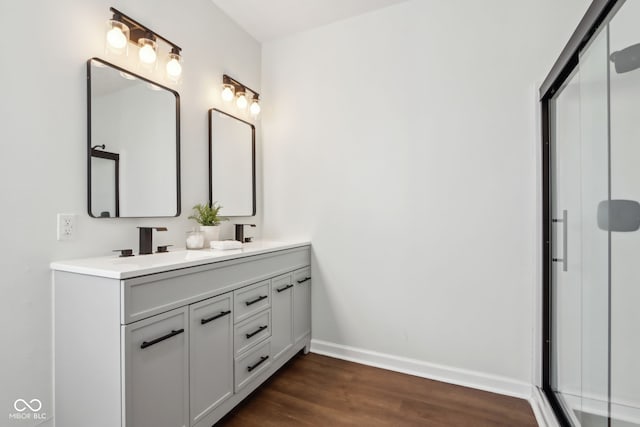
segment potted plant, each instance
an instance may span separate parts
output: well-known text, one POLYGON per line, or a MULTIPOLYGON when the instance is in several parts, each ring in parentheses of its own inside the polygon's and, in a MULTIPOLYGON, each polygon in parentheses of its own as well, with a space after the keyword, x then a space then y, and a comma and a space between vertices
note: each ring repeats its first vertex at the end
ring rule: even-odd
POLYGON ((215 202, 212 204, 198 204, 193 207, 194 214, 188 217, 188 219, 194 219, 200 226, 200 231, 202 231, 204 235, 204 245, 206 249, 210 246, 210 242, 219 240, 220 229, 219 226, 222 221, 228 220, 229 219, 218 215, 220 210, 222 207, 219 203, 215 202))

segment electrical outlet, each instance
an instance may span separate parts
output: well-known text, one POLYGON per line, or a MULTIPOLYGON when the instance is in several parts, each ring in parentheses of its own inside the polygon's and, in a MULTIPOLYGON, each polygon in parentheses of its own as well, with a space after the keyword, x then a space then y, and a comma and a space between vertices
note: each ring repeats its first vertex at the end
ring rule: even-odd
POLYGON ((66 240, 72 240, 75 238, 76 228, 76 214, 57 214, 57 240, 61 241, 66 240))

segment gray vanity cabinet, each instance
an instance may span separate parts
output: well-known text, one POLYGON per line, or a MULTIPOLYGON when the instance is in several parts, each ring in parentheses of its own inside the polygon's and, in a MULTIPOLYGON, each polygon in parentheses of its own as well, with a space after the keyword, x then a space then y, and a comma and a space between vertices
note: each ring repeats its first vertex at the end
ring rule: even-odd
POLYGON ((274 360, 279 359, 288 350, 294 345, 293 328, 293 287, 291 274, 287 274, 272 279, 272 331, 271 348, 274 360))
POLYGON ((293 319, 294 341, 296 344, 310 335, 311 331, 311 271, 310 267, 297 270, 293 273, 294 295, 293 319))
POLYGON ((300 350, 308 351, 310 341, 310 293, 309 280, 310 248, 307 243, 295 244, 273 244, 268 251, 248 245, 240 254, 226 256, 223 260, 200 261, 193 266, 190 256, 203 257, 202 253, 175 252, 167 257, 185 256, 185 265, 181 261, 157 270, 154 261, 164 259, 159 255, 139 256, 129 260, 110 257, 54 263, 54 362, 55 424, 67 427, 210 427, 231 410, 300 350), (141 267, 122 273, 137 262, 141 267), (147 264, 156 270, 145 270, 147 264))
POLYGON ((230 368, 233 364, 233 293, 229 292, 218 297, 211 298, 191 305, 189 310, 190 320, 190 414, 192 426, 198 423, 208 414, 233 395, 233 372, 230 368))
POLYGON ((188 312, 186 307, 154 316, 122 327, 124 350, 123 377, 124 381, 124 403, 127 426, 146 427, 155 427, 160 425, 170 427, 181 427, 189 425, 189 355, 188 312))

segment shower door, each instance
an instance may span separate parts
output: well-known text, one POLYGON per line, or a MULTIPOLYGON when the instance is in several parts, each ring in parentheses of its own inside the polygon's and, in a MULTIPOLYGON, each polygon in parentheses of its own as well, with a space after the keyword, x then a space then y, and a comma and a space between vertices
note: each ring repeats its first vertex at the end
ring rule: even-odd
POLYGON ((548 168, 546 200, 545 233, 548 238, 545 256, 546 287, 545 390, 563 424, 590 427, 640 427, 640 277, 640 124, 640 1, 613 2, 605 17, 588 34, 588 39, 576 50, 575 65, 543 102, 548 148, 545 161, 548 168))
MULTIPOLYGON (((601 414, 607 414, 609 353, 608 348, 609 232, 598 228, 597 215, 599 203, 608 200, 607 66, 605 61, 607 45, 606 32, 601 32, 581 54, 579 66, 551 102, 551 183, 551 230, 552 244, 551 285, 552 300, 551 312, 553 320, 551 332, 551 384, 568 418, 576 425, 583 424, 585 406, 601 414)), ((607 417, 589 426, 607 426, 607 417)))

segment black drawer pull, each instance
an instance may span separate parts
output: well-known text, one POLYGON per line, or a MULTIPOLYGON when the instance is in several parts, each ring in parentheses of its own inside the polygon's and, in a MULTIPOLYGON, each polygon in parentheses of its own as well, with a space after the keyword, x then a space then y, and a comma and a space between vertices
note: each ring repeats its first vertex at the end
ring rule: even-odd
POLYGON ((297 283, 300 284, 305 282, 311 280, 311 277, 306 277, 306 278, 299 280, 297 280, 297 283))
POLYGON ((269 297, 266 295, 264 296, 260 296, 257 298, 251 301, 246 301, 246 306, 249 306, 267 298, 269 297))
POLYGON ((261 326, 255 331, 254 332, 245 334, 246 335, 246 339, 248 339, 254 336, 259 333, 268 328, 268 326, 266 325, 262 325, 264 326, 261 326))
POLYGON ((226 310, 228 311, 222 311, 217 315, 214 316, 207 319, 201 319, 201 324, 203 325, 210 322, 222 317, 223 317, 231 313, 231 310, 226 310))
POLYGON ((283 287, 275 289, 278 293, 282 292, 293 287, 293 285, 291 284, 289 284, 283 287))
POLYGON ((268 356, 261 356, 261 357, 260 361, 259 361, 253 365, 247 367, 247 371, 250 372, 252 371, 264 362, 270 357, 268 356))
POLYGON ((142 349, 149 347, 172 337, 180 334, 184 332, 184 329, 180 329, 178 330, 173 330, 168 334, 148 342, 146 341, 143 342, 140 347, 142 349))

